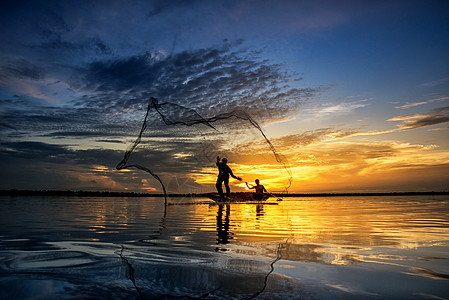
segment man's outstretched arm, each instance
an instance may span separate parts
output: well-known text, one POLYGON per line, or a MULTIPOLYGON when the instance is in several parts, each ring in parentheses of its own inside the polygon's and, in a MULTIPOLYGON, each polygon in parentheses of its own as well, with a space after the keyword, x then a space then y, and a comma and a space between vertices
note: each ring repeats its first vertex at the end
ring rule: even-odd
POLYGON ((238 180, 240 181, 243 179, 240 177, 238 177, 233 174, 232 170, 228 167, 229 173, 233 178, 238 180))

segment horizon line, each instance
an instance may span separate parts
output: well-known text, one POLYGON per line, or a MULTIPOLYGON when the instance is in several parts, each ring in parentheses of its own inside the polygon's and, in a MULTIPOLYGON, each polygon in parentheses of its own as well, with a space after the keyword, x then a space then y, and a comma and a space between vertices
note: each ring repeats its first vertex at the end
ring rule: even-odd
MULTIPOLYGON (((118 197, 124 196, 133 197, 184 197, 188 196, 193 197, 206 197, 212 194, 217 194, 216 192, 196 193, 168 193, 165 195, 161 193, 135 192, 131 191, 97 191, 75 190, 30 190, 26 189, 22 190, 16 189, 10 189, 6 190, 0 190, 0 196, 82 196, 95 196, 118 197)), ((387 196, 420 195, 449 195, 449 191, 410 191, 406 192, 402 191, 403 192, 323 192, 319 193, 315 192, 311 193, 268 193, 278 197, 304 197, 337 196, 387 196)), ((243 192, 234 192, 233 194, 243 192)), ((248 194, 252 192, 244 192, 248 194)))

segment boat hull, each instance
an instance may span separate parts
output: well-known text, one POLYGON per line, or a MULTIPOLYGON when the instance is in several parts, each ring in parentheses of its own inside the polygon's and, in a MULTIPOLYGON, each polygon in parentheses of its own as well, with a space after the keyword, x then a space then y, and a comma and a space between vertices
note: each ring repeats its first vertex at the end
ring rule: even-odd
POLYGON ((240 193, 232 193, 229 197, 223 196, 222 198, 217 194, 210 194, 208 197, 213 200, 217 202, 263 202, 267 200, 270 196, 268 194, 258 195, 254 193, 248 193, 242 192, 240 193))

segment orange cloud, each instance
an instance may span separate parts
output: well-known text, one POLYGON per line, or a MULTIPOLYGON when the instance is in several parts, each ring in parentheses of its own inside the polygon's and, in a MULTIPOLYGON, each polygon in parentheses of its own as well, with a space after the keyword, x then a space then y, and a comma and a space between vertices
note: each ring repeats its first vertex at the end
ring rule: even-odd
POLYGON ((413 190, 426 186, 433 186, 441 190, 445 188, 447 184, 443 184, 444 180, 449 181, 449 151, 440 151, 436 145, 413 145, 408 143, 386 142, 358 143, 342 142, 325 142, 306 148, 295 156, 293 172, 295 179, 292 190, 309 191, 358 191, 368 188, 375 190, 388 190, 400 183, 404 186, 404 190, 408 189, 413 190), (433 181, 429 178, 420 182, 422 172, 430 174, 436 169, 433 181), (411 184, 405 188, 407 182, 411 184))
MULTIPOLYGON (((289 159, 294 180, 290 192, 322 192, 343 191, 347 192, 374 191, 422 190, 429 186, 436 190, 445 190, 449 177, 449 151, 440 150, 436 145, 422 145, 390 141, 376 142, 346 142, 330 139, 323 141, 319 141, 298 147, 279 147, 289 159)), ((283 191, 288 180, 288 175, 278 163, 246 164, 243 159, 238 163, 230 165, 234 173, 242 177, 244 181, 253 182, 257 177, 270 191, 283 191)), ((216 169, 211 167, 195 176, 195 181, 203 185, 208 185, 212 189, 216 179, 216 169)), ((244 183, 231 180, 234 190, 244 190, 244 183)), ((259 154, 254 154, 249 161, 254 162, 259 154)), ((290 141, 285 144, 291 145, 290 141)))
POLYGON ((437 108, 426 114, 413 115, 405 116, 401 116, 391 119, 391 121, 403 121, 403 123, 399 125, 399 129, 403 130, 407 130, 412 129, 429 126, 445 123, 449 122, 449 106, 445 107, 437 108))

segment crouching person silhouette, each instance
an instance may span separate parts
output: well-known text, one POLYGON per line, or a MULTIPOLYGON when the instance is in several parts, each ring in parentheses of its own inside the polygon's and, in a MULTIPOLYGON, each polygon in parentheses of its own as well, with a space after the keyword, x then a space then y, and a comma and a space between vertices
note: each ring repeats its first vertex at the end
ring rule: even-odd
POLYGON ((264 186, 260 184, 259 178, 255 180, 256 185, 250 187, 246 181, 245 183, 249 190, 250 189, 254 189, 255 191, 254 195, 253 193, 253 198, 256 200, 262 200, 265 194, 263 192, 268 193, 264 186))

